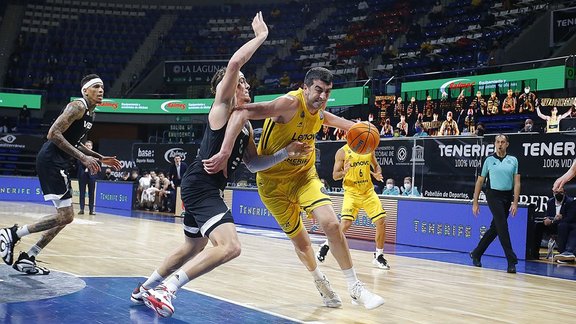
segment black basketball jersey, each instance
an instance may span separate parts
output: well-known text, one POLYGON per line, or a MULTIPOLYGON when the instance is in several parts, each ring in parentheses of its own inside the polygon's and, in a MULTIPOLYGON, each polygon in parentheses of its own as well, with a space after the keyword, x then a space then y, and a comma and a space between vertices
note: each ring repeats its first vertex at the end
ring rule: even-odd
MULTIPOLYGON (((81 141, 86 135, 93 125, 94 119, 94 115, 90 115, 89 112, 87 102, 82 98, 76 100, 83 102, 84 107, 85 111, 83 116, 80 120, 75 120, 63 134, 64 138, 71 144, 76 147, 78 147, 81 141)), ((73 158, 59 148, 50 139, 42 146, 41 152, 46 153, 52 153, 56 155, 55 158, 59 157, 63 160, 70 160, 73 158)))
MULTIPOLYGON (((188 180, 197 179, 221 189, 226 187, 227 179, 221 171, 216 174, 210 175, 204 170, 202 160, 208 159, 220 151, 225 134, 227 123, 220 129, 216 130, 212 130, 208 123, 207 125, 198 154, 192 164, 187 170, 184 176, 188 180)), ((246 147, 250 136, 250 127, 248 121, 243 127, 241 132, 235 140, 233 149, 228 161, 227 169, 228 177, 231 177, 233 173, 241 162, 246 147)), ((183 183, 186 182, 183 178, 183 183)))

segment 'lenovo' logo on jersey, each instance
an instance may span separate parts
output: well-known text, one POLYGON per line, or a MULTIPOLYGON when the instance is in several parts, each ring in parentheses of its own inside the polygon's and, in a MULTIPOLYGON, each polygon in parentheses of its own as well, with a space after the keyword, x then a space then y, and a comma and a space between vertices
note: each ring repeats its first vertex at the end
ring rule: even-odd
POLYGON ((307 140, 309 141, 314 139, 315 138, 315 134, 302 134, 297 136, 295 132, 292 137, 292 141, 300 141, 307 140))
POLYGON ((93 124, 91 122, 85 121, 84 122, 84 128, 89 129, 91 129, 93 124))
POLYGON ((351 167, 362 166, 370 165, 370 162, 368 161, 356 161, 358 162, 354 162, 350 164, 351 167))

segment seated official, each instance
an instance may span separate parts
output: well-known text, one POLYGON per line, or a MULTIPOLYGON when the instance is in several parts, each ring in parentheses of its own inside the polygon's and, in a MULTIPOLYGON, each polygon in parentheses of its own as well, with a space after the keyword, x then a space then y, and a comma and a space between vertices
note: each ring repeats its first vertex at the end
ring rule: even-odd
POLYGON ((554 261, 561 263, 576 261, 576 257, 574 253, 576 252, 576 204, 573 200, 566 209, 566 215, 558 215, 557 237, 556 240, 559 254, 554 256, 554 261))
POLYGON ((539 259, 539 251, 542 239, 545 233, 548 237, 550 246, 553 247, 557 231, 557 226, 562 218, 562 215, 567 215, 567 207, 573 202, 574 198, 565 194, 564 189, 552 193, 554 195, 548 199, 546 206, 546 210, 544 219, 542 223, 537 223, 535 229, 535 234, 533 250, 534 254, 531 256, 535 259, 539 259))
POLYGON ((418 190, 416 186, 412 186, 412 178, 408 176, 404 178, 404 186, 401 188, 402 190, 401 196, 419 196, 421 195, 418 190))
POLYGON ((394 196, 400 195, 400 190, 397 185, 396 187, 394 179, 390 178, 386 180, 386 186, 383 190, 382 193, 384 195, 396 195, 394 196))

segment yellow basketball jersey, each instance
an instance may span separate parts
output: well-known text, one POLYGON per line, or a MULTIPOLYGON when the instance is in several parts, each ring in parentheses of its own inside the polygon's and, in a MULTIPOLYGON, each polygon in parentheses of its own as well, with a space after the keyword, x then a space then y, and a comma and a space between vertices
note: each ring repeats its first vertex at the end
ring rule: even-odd
POLYGON ((343 187, 346 192, 361 194, 371 190, 373 190, 373 184, 371 178, 370 168, 371 162, 371 154, 358 154, 351 150, 347 144, 341 147, 345 154, 345 163, 349 163, 350 167, 343 179, 343 187))
MULTIPOLYGON (((299 101, 298 109, 295 115, 288 123, 284 124, 276 123, 270 118, 266 119, 264 123, 263 130, 258 146, 258 155, 271 155, 285 147, 290 143, 294 141, 299 141, 310 145, 314 148, 316 135, 322 126, 324 119, 324 112, 321 110, 314 115, 310 113, 306 106, 302 89, 287 93, 299 101)), ((315 151, 313 150, 308 156, 295 158, 289 158, 266 170, 258 172, 259 176, 278 178, 286 178, 293 177, 295 173, 306 172, 312 169, 315 164, 315 151)))

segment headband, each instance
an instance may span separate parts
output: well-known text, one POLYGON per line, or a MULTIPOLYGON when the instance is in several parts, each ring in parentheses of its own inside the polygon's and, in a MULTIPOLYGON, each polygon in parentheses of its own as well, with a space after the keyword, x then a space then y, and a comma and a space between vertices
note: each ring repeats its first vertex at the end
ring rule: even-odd
POLYGON ((82 92, 86 89, 97 83, 103 83, 102 79, 98 78, 95 78, 90 80, 83 85, 81 89, 82 92))

